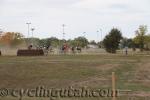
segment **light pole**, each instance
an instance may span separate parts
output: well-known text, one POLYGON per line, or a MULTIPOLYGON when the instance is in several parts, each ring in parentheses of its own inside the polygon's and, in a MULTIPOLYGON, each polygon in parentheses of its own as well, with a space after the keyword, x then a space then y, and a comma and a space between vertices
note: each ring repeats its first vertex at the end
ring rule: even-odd
POLYGON ((97 44, 99 40, 99 29, 97 32, 97 44))
MULTIPOLYGON (((86 35, 85 37, 86 32, 83 32, 83 37, 86 39, 86 35)), ((86 40, 85 41, 84 39, 85 49, 86 47, 86 40)))
POLYGON ((99 31, 101 34, 101 38, 100 45, 102 49, 102 29, 100 28, 97 32, 97 43, 98 41, 99 35, 99 31))
POLYGON ((3 32, 1 28, 0 31, 0 39, 1 37, 3 32))
POLYGON ((101 35, 101 42, 102 40, 102 29, 100 29, 101 35))
POLYGON ((28 22, 26 23, 28 26, 28 34, 27 38, 29 38, 30 32, 30 24, 32 23, 28 22))
POLYGON ((33 44, 33 32, 35 29, 36 28, 31 28, 32 34, 32 46, 33 44))
POLYGON ((63 40, 65 40, 65 29, 66 25, 64 24, 62 25, 63 31, 63 40))

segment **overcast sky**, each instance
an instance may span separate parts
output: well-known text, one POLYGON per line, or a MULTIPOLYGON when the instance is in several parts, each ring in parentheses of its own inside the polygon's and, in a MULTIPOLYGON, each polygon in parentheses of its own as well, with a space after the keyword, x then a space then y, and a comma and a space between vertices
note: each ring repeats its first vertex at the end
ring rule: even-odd
POLYGON ((128 37, 132 37, 135 35, 135 31, 138 27, 140 25, 147 25, 149 30, 150 26, 150 0, 0 0, 0 28, 4 30, 5 31, 9 31, 20 32, 27 36, 27 27, 26 22, 30 22, 33 24, 30 26, 35 28, 34 36, 41 38, 49 37, 54 36, 60 38, 62 38, 62 24, 66 24, 65 30, 66 36, 65 34, 65 39, 72 38, 79 36, 83 36, 83 32, 86 32, 86 37, 91 40, 96 39, 94 40, 101 39, 101 34, 97 35, 96 31, 102 29, 103 38, 113 27, 119 28, 122 32, 124 36, 128 37))

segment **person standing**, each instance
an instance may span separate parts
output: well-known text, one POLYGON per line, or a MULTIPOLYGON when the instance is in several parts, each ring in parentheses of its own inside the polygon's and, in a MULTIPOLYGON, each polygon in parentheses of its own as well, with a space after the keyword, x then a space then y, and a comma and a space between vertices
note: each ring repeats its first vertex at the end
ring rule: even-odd
POLYGON ((128 55, 128 47, 125 47, 125 54, 128 55))

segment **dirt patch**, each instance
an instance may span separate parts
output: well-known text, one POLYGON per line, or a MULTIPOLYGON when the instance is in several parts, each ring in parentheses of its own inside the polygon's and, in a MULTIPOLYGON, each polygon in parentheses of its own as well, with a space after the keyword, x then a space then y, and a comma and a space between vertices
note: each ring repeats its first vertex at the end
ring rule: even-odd
POLYGON ((102 71, 106 71, 116 68, 120 66, 120 64, 103 64, 105 65, 101 65, 96 67, 97 69, 102 71))
POLYGON ((150 92, 146 92, 136 91, 138 92, 134 92, 128 95, 129 96, 142 97, 150 97, 150 92))
POLYGON ((150 63, 146 63, 144 64, 140 64, 138 69, 137 70, 135 75, 137 75, 135 77, 137 78, 135 79, 142 80, 150 80, 150 63))
POLYGON ((99 86, 107 87, 111 85, 112 84, 108 84, 111 83, 111 79, 107 79, 103 77, 90 77, 92 78, 88 78, 84 80, 76 82, 70 85, 72 86, 79 87, 87 86, 88 87, 92 87, 90 86, 94 87, 92 86, 97 87, 101 87, 99 86))

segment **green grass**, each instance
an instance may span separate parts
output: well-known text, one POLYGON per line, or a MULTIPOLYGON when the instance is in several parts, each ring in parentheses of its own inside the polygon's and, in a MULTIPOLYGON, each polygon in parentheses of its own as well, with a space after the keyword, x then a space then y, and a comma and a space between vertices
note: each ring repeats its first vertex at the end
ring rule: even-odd
MULTIPOLYGON (((146 92, 150 91, 149 81, 147 82, 148 79, 144 77, 140 74, 141 76, 139 77, 143 77, 143 81, 138 82, 134 80, 138 80, 137 76, 139 72, 143 71, 141 65, 149 65, 150 57, 145 55, 124 56, 122 55, 74 55, 76 56, 68 55, 50 55, 52 56, 42 57, 24 57, 8 56, 4 56, 0 57, 0 88, 11 88, 15 89, 20 88, 34 88, 38 86, 44 86, 50 88, 63 88, 71 86, 78 87, 82 87, 86 86, 90 88, 101 88, 99 89, 106 88, 111 88, 111 73, 114 71, 116 74, 117 79, 116 83, 117 85, 117 89, 129 90, 141 92, 147 93, 146 92)), ((113 98, 59 98, 59 100, 94 100, 110 100, 113 98)), ((47 100, 44 98, 26 98, 23 100, 47 100)), ((17 100, 17 98, 7 97, 4 98, 2 98, 2 100, 17 100)), ((128 96, 124 96, 126 97, 119 97, 118 100, 127 100, 128 96)), ((146 74, 148 77, 150 73, 149 69, 146 70, 148 70, 146 74)), ((140 100, 143 100, 145 100, 140 98, 139 96, 140 100)))

